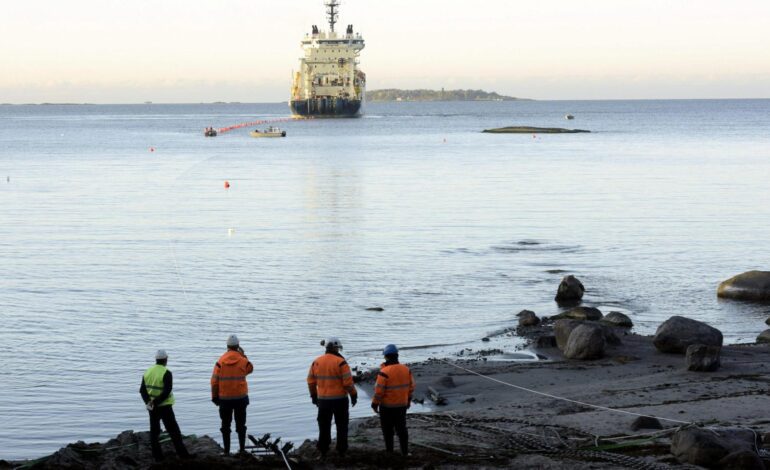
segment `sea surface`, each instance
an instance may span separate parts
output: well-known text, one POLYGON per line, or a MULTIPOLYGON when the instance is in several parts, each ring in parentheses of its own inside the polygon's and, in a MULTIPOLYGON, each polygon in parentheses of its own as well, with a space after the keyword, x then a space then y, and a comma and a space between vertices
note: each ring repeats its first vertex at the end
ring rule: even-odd
MULTIPOLYGON (((766 327, 769 306, 716 300, 717 284, 749 269, 770 269, 770 100, 687 101, 564 101, 368 104, 364 118, 288 122, 286 139, 253 139, 245 128, 204 139, 202 129, 288 116, 287 104, 0 106, 0 361, 5 369, 0 390, 0 459, 44 456, 73 441, 104 441, 127 429, 146 430, 149 422, 138 392, 143 371, 154 362, 155 349, 166 348, 174 376, 175 410, 183 433, 219 435, 217 410, 209 400, 209 376, 229 334, 237 333, 256 370, 250 378, 249 433, 269 433, 297 443, 316 434, 315 409, 310 403, 305 380, 310 361, 323 351, 318 342, 327 335, 340 336, 350 363, 365 367, 379 364, 379 350, 388 343, 400 345, 405 362, 492 346, 513 353, 522 341, 508 336, 483 344, 483 336, 516 325, 516 313, 527 308, 542 316, 560 312, 553 298, 562 275, 575 274, 587 287, 584 304, 628 313, 640 333, 649 334, 670 315, 686 315, 722 329, 727 342, 750 342, 766 327), (548 135, 492 135, 480 130, 510 125, 573 127, 591 130, 590 134, 548 135)), ((371 415, 365 396, 353 416, 371 415)))

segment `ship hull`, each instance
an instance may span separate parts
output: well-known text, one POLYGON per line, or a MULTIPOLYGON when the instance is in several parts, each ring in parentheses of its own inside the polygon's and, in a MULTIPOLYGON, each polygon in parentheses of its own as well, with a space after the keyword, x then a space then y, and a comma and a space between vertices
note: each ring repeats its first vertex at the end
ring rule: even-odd
POLYGON ((359 117, 362 111, 362 100, 356 99, 334 98, 314 98, 306 100, 293 100, 289 103, 292 114, 296 116, 311 117, 359 117))

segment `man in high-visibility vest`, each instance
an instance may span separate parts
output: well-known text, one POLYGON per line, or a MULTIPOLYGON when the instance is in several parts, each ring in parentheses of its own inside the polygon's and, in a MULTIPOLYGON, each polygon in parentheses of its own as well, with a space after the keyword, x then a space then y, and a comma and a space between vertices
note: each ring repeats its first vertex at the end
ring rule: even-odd
POLYGON ((176 420, 172 407, 176 401, 172 391, 173 383, 172 374, 166 367, 168 356, 165 350, 156 351, 156 364, 148 369, 144 374, 140 388, 140 392, 149 413, 150 425, 150 436, 152 452, 154 459, 159 461, 163 459, 163 454, 159 440, 161 422, 170 436, 177 454, 181 458, 189 458, 190 456, 182 440, 181 432, 176 420))
POLYGON ((233 334, 227 339, 227 351, 219 358, 214 367, 211 379, 211 388, 212 402, 219 407, 219 413, 221 420, 221 430, 224 447, 224 452, 227 456, 230 451, 231 424, 234 416, 235 420, 235 426, 239 442, 239 449, 241 453, 245 452, 246 426, 246 409, 249 403, 248 390, 246 376, 253 372, 253 366, 240 346, 238 337, 233 334))
POLYGON ((389 453, 394 451, 394 432, 399 436, 400 448, 402 455, 408 455, 408 433, 406 423, 406 416, 407 410, 410 406, 415 387, 413 376, 409 368, 405 365, 399 363, 398 349, 394 344, 388 344, 383 351, 385 362, 381 366, 377 377, 371 406, 375 413, 379 413, 386 449, 389 453))
POLYGON ((319 436, 317 446, 323 457, 327 454, 331 441, 331 425, 333 417, 336 426, 337 434, 336 448, 339 455, 343 457, 348 448, 348 431, 349 409, 348 394, 350 398, 350 406, 355 406, 357 402, 357 392, 354 385, 350 368, 345 359, 340 353, 342 345, 339 339, 335 337, 331 337, 324 341, 326 352, 313 361, 308 374, 307 381, 312 403, 316 405, 318 409, 317 419, 319 428, 319 436))

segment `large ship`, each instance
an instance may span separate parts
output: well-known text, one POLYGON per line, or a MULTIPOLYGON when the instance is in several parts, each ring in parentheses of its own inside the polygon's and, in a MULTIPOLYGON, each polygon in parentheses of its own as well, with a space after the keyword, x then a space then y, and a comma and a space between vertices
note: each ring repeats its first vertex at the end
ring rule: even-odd
POLYGON ((326 117, 355 117, 361 114, 365 98, 365 74, 358 69, 358 57, 364 46, 364 40, 359 33, 354 33, 353 25, 348 25, 344 34, 335 31, 340 4, 338 0, 327 0, 325 3, 329 26, 329 31, 320 31, 317 25, 313 25, 311 33, 307 34, 301 43, 305 56, 300 59, 300 69, 294 74, 291 94, 290 107, 293 114, 299 116, 326 117))

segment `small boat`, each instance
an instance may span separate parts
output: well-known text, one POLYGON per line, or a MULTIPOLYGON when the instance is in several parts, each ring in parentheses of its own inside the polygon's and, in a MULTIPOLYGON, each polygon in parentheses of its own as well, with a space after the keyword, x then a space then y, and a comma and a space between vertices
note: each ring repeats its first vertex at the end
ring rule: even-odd
POLYGON ((569 120, 573 120, 574 118, 574 116, 570 114, 566 114, 568 115, 565 115, 565 119, 569 120))
POLYGON ((276 127, 271 126, 261 132, 258 128, 248 134, 252 137, 286 137, 286 131, 276 127))
POLYGON ((217 132, 213 127, 209 127, 204 130, 204 136, 207 137, 215 137, 217 136, 217 132))

